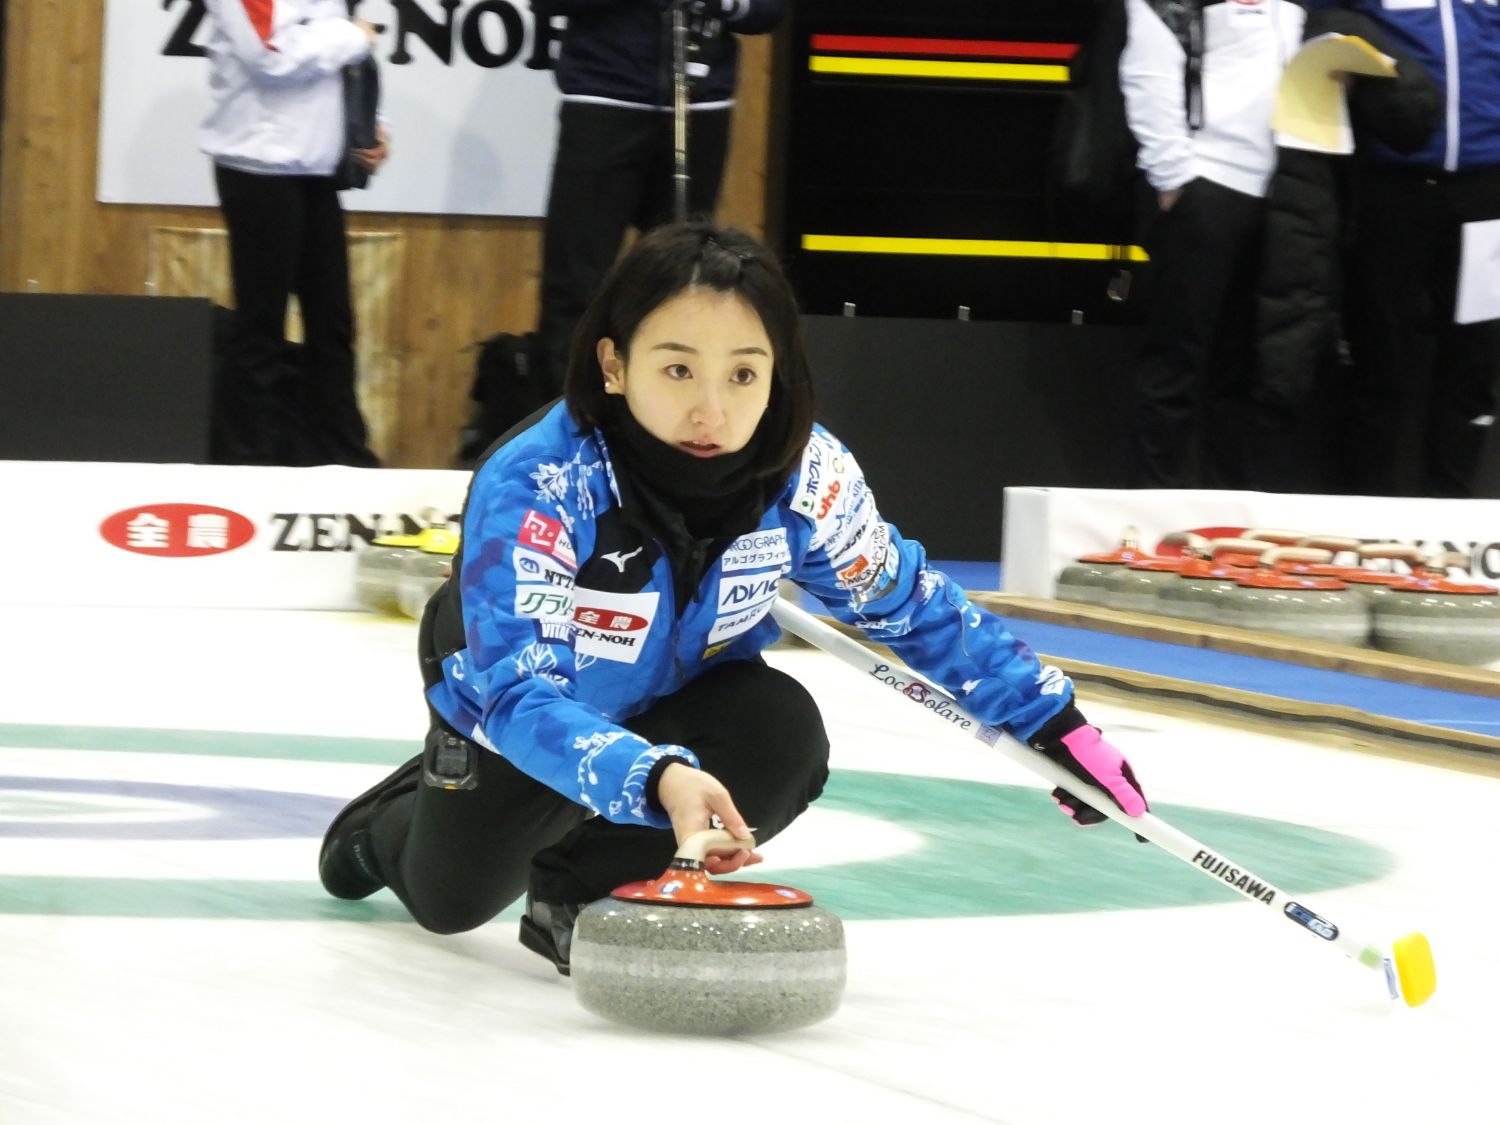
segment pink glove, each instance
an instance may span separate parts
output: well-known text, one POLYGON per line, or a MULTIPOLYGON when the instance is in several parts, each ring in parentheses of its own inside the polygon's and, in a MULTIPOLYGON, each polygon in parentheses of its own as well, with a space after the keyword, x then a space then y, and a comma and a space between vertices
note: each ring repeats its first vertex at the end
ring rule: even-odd
MULTIPOLYGON (((1126 814, 1137 817, 1148 810, 1148 804, 1129 764, 1118 749, 1102 738, 1098 729, 1088 724, 1078 709, 1070 704, 1028 741, 1032 747, 1072 774, 1103 789, 1126 814)), ((1080 825, 1094 825, 1108 818, 1061 787, 1051 793, 1058 805, 1080 825)))

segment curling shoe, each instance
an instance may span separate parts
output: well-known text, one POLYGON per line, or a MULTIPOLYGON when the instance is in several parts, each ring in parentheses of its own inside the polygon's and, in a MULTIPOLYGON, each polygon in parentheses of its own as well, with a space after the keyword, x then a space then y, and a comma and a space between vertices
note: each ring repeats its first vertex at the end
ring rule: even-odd
POLYGON ((570 976, 570 952, 572 936, 576 919, 586 904, 554 904, 535 901, 528 893, 525 913, 520 922, 519 941, 525 947, 551 961, 561 975, 570 976))
POLYGON ((378 872, 371 852, 368 825, 371 814, 381 799, 415 789, 421 778, 422 757, 417 755, 381 782, 353 800, 334 818, 325 835, 319 857, 319 877, 326 891, 334 897, 347 900, 362 900, 387 885, 386 881, 378 872))

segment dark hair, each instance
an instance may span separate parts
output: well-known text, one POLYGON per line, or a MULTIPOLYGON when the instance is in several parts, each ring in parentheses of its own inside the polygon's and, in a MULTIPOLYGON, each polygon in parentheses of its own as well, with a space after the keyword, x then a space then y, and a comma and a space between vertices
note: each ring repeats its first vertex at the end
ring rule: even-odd
POLYGON ((809 368, 796 298, 774 255, 764 246, 743 231, 700 221, 661 226, 641 237, 610 271, 576 327, 565 378, 564 395, 573 419, 582 427, 599 427, 609 416, 602 371, 597 358, 597 341, 609 337, 624 354, 643 319, 666 301, 693 286, 739 295, 756 311, 766 329, 774 354, 773 381, 756 474, 766 478, 791 470, 799 460, 812 432, 813 404, 809 368))

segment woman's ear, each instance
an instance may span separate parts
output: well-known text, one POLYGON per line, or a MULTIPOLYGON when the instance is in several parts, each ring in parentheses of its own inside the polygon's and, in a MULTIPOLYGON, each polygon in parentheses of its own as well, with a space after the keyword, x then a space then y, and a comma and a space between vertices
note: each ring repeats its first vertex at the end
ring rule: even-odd
POLYGON ((612 339, 606 337, 599 340, 596 347, 596 356, 604 378, 604 390, 606 394, 624 394, 624 359, 617 350, 612 339))

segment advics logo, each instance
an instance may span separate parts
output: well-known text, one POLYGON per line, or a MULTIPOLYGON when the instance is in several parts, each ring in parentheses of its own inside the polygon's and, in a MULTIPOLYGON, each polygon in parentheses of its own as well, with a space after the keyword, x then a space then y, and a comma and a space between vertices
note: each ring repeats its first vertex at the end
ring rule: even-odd
POLYGON ((255 536, 255 526, 249 518, 230 510, 198 504, 163 503, 140 506, 115 513, 100 523, 100 536, 116 548, 143 555, 180 558, 221 554, 242 547, 255 536))

